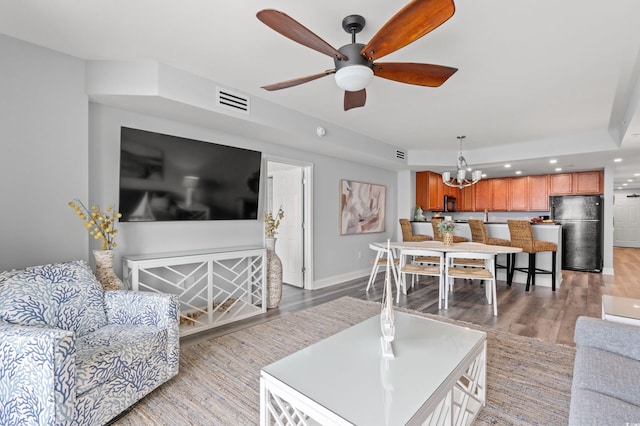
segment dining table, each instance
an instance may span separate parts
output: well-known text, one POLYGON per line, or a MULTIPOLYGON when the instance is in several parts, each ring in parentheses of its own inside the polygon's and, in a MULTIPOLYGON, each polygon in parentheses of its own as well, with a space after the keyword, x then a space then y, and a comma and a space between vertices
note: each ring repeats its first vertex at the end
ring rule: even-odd
POLYGON ((474 242, 466 242, 454 243, 447 245, 440 241, 434 240, 416 242, 408 241, 377 243, 383 247, 389 247, 394 250, 411 249, 421 249, 430 250, 447 253, 454 252, 490 253, 495 255, 504 254, 509 254, 522 252, 522 249, 517 247, 492 245, 474 242))
MULTIPOLYGON (((375 243, 381 247, 390 249, 390 255, 398 259, 398 253, 404 249, 409 250, 421 249, 447 253, 463 252, 468 253, 486 253, 495 255, 521 253, 522 249, 518 247, 492 245, 474 242, 463 242, 448 244, 444 244, 442 241, 432 240, 426 241, 401 241, 393 242, 389 241, 385 242, 375 243)), ((394 262, 392 261, 390 266, 394 267, 394 262)), ((510 279, 507 285, 511 285, 510 279)), ((400 286, 398 286, 398 293, 400 290, 400 286)), ((509 272, 506 277, 510 277, 509 272)))

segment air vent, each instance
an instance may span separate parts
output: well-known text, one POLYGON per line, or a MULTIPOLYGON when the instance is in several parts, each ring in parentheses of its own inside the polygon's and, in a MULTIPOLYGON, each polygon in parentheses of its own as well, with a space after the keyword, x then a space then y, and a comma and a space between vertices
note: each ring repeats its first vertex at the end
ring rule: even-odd
POLYGON ((403 160, 407 159, 406 158, 406 154, 405 152, 400 150, 396 150, 396 159, 403 160))
POLYGON ((217 106, 230 110, 247 114, 251 113, 250 112, 250 101, 249 97, 239 93, 227 90, 228 89, 216 88, 216 102, 217 106))

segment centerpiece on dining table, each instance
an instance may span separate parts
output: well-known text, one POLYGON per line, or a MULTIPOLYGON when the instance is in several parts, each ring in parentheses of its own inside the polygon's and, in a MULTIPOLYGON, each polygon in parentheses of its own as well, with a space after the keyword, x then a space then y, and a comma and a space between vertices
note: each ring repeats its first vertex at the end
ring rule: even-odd
POLYGON ((442 239, 444 245, 449 246, 453 244, 454 239, 453 234, 455 227, 455 223, 450 220, 446 220, 439 223, 438 222, 438 226, 442 239))

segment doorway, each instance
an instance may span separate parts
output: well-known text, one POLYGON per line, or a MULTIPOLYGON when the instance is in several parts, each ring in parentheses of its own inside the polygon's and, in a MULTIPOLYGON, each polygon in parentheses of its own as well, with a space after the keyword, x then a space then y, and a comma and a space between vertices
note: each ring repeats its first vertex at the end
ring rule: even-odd
POLYGON ((302 288, 312 288, 312 278, 311 209, 311 178, 312 168, 310 164, 299 163, 291 160, 268 158, 267 163, 267 210, 276 213, 281 206, 284 212, 284 217, 277 231, 276 254, 280 257, 283 267, 283 283, 302 288))
POLYGON ((625 247, 640 248, 640 196, 633 194, 615 194, 614 203, 614 246, 619 247, 625 247))

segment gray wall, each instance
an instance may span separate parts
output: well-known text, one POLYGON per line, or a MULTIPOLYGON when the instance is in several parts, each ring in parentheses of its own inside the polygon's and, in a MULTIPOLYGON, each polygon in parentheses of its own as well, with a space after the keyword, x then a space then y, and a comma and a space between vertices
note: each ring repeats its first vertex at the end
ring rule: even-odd
MULTIPOLYGON (((397 179, 393 172, 261 141, 244 138, 210 129, 89 103, 85 90, 85 61, 0 35, 0 52, 3 62, 0 72, 0 140, 2 151, 0 158, 0 184, 3 207, 0 211, 0 270, 71 259, 93 260, 89 249, 100 247, 89 236, 67 203, 76 196, 88 204, 99 204, 103 207, 118 201, 119 133, 123 125, 260 150, 266 154, 310 162, 314 164, 313 225, 314 245, 314 287, 326 286, 369 273, 369 243, 394 238, 396 221, 397 179), (339 236, 339 182, 342 178, 381 184, 387 187, 387 232, 378 234, 339 236)), ((262 221, 226 222, 211 221, 180 223, 126 223, 120 225, 116 263, 118 271, 120 254, 152 253, 244 245, 262 245, 262 221)))
MULTIPOLYGON (((118 201, 118 190, 120 126, 125 126, 262 151, 266 155, 276 156, 313 163, 313 211, 314 287, 322 287, 367 274, 370 268, 368 243, 376 241, 383 241, 394 236, 396 217, 396 197, 397 173, 257 140, 240 137, 211 129, 98 104, 91 102, 89 115, 90 131, 90 190, 92 202, 105 206, 118 201), (339 236, 339 179, 348 179, 386 185, 387 191, 387 220, 385 233, 348 236, 339 236)), ((155 253, 250 245, 263 246, 263 221, 195 221, 191 222, 164 222, 124 223, 120 224, 117 255, 128 254, 155 253)), ((120 267, 118 256, 115 264, 120 267)))
POLYGON ((88 194, 88 103, 84 88, 84 62, 78 59, 0 35, 0 55, 2 62, 0 69, 0 195, 1 199, 0 218, 0 270, 10 269, 68 259, 88 259, 88 236, 80 220, 66 204, 76 196, 86 202, 88 194))

